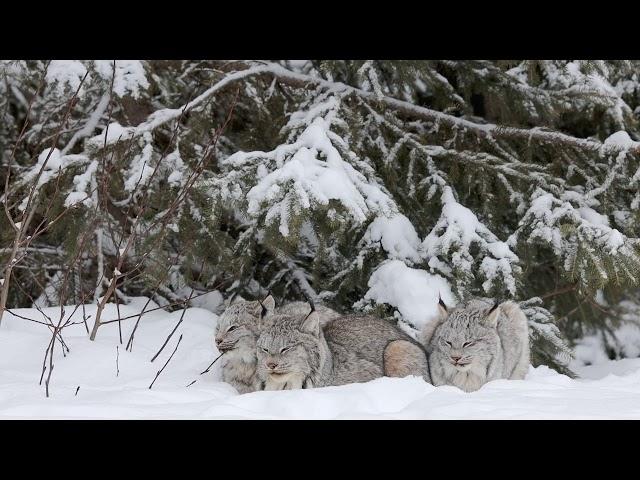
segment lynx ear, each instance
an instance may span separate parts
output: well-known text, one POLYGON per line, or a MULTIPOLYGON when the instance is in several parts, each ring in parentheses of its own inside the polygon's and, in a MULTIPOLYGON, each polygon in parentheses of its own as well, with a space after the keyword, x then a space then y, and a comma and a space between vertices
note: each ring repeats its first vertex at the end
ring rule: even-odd
POLYGON ((318 312, 314 310, 314 311, 310 312, 307 316, 303 321, 301 327, 301 331, 306 332, 304 333, 309 333, 315 336, 319 336, 319 316, 318 312))
POLYGON ((497 321, 500 314, 500 304, 496 301, 494 305, 488 311, 486 316, 485 323, 489 326, 495 328, 497 325, 497 321))
POLYGON ((438 305, 439 314, 441 319, 444 319, 448 317, 448 309, 446 305, 442 299, 440 295, 439 294, 438 305))
POLYGON ((237 290, 235 293, 234 291, 229 299, 228 304, 229 306, 234 304, 241 300, 241 298, 239 296, 237 290))
POLYGON ((273 296, 272 296, 270 292, 261 302, 262 308, 262 312, 261 316, 263 317, 274 312, 275 308, 275 300, 273 296))

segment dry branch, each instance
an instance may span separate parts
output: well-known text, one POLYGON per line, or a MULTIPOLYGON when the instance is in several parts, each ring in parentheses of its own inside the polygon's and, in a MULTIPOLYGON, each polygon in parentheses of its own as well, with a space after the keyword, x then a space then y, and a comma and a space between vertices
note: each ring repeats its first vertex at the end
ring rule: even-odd
POLYGON ((159 376, 166 367, 176 352, 181 341, 183 337, 182 333, 179 338, 175 348, 171 355, 163 366, 157 373, 154 379, 150 385, 149 388, 150 390, 159 376))

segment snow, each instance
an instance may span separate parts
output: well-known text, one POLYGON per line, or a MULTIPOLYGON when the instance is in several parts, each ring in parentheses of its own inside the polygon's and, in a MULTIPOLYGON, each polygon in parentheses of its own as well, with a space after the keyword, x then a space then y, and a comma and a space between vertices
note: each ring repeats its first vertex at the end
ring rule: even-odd
POLYGON ((592 108, 593 100, 588 100, 592 97, 599 97, 602 104, 606 106, 608 113, 619 127, 625 126, 625 116, 630 115, 631 111, 629 107, 622 99, 619 92, 610 84, 606 77, 607 65, 603 62, 599 62, 598 70, 603 70, 602 74, 596 70, 591 71, 582 67, 583 61, 577 60, 562 65, 563 62, 544 62, 545 77, 542 86, 551 90, 559 90, 565 93, 575 93, 579 105, 583 105, 584 109, 592 108))
POLYGON ((609 226, 609 220, 607 216, 599 214, 598 212, 593 209, 589 207, 582 207, 577 209, 581 217, 592 224, 599 225, 609 226))
POLYGON ((389 258, 393 259, 408 260, 415 262, 419 262, 421 257, 419 251, 421 242, 419 237, 409 219, 401 214, 397 214, 390 217, 381 216, 376 218, 369 226, 364 236, 364 241, 368 244, 373 244, 379 242, 384 250, 388 253, 389 258))
POLYGON ((192 300, 190 300, 190 304, 193 306, 205 309, 215 313, 219 311, 222 307, 224 303, 224 298, 220 292, 215 290, 202 295, 194 294, 192 300))
POLYGON ((615 254, 620 247, 624 245, 624 236, 616 229, 612 229, 607 238, 607 245, 609 249, 609 253, 615 254))
POLYGON ((149 87, 149 83, 146 77, 143 64, 138 60, 115 60, 115 76, 114 72, 113 60, 96 60, 94 63, 97 73, 106 81, 110 84, 113 78, 113 92, 120 97, 130 95, 134 98, 138 98, 143 91, 149 87))
POLYGON ((390 260, 383 263, 371 276, 368 282, 369 289, 365 295, 365 300, 373 300, 380 304, 386 303, 397 308, 404 320, 408 321, 414 327, 420 328, 435 317, 438 312, 438 302, 439 294, 447 305, 454 306, 456 302, 448 283, 442 276, 435 275, 420 269, 410 268, 401 261, 397 260, 390 260))
POLYGON ((106 129, 106 143, 109 144, 119 140, 124 140, 130 138, 133 134, 135 129, 132 127, 124 127, 117 122, 111 122, 109 126, 99 134, 86 141, 95 147, 102 147, 105 142, 105 131, 106 129))
POLYGON ((223 163, 235 169, 239 169, 260 159, 260 167, 256 166, 259 178, 258 182, 249 190, 246 196, 248 203, 247 213, 256 217, 266 210, 265 220, 267 224, 278 224, 279 231, 285 237, 290 235, 289 226, 291 214, 318 204, 327 206, 332 199, 341 203, 355 223, 364 223, 370 213, 394 214, 395 205, 388 195, 375 183, 371 182, 348 162, 344 160, 332 141, 336 138, 331 135, 329 121, 322 117, 316 117, 305 129, 294 143, 279 146, 272 152, 239 152, 226 159, 223 163), (276 167, 267 174, 264 165, 268 161, 276 167))
POLYGON ((62 95, 70 92, 75 93, 87 71, 86 67, 79 61, 73 60, 52 60, 47 69, 45 80, 47 84, 52 86, 58 95, 62 95))
POLYGON ((125 174, 124 190, 128 192, 132 192, 141 186, 146 186, 154 171, 154 168, 151 163, 153 152, 153 146, 150 133, 145 133, 144 137, 147 142, 142 151, 141 154, 135 156, 125 174))
POLYGON ((74 190, 67 195, 64 204, 65 207, 81 203, 88 207, 95 206, 95 197, 89 194, 92 188, 95 188, 96 184, 96 179, 95 177, 98 165, 98 160, 93 160, 88 166, 86 170, 81 174, 74 176, 73 182, 74 186, 74 190))
MULTIPOLYGON (((89 161, 85 155, 63 155, 59 149, 47 147, 38 156, 37 162, 25 172, 19 182, 25 184, 38 178, 37 185, 37 189, 57 176, 59 171, 75 165, 80 165, 89 161)), ((27 207, 28 196, 20 203, 19 207, 22 211, 27 207)))
POLYGON ((618 131, 605 138, 604 145, 608 145, 615 146, 621 149, 626 150, 640 146, 640 142, 634 142, 626 131, 618 131))
POLYGON ((176 150, 168 155, 165 162, 167 166, 165 168, 171 172, 167 178, 169 185, 173 187, 179 187, 182 183, 184 175, 185 166, 183 161, 178 150, 176 150))
POLYGON ((62 167, 62 163, 61 154, 60 150, 56 148, 47 148, 40 153, 37 164, 41 167, 46 163, 45 170, 56 170, 62 167))
MULTIPOLYGON (((158 359, 153 364, 149 361, 180 318, 181 311, 170 313, 159 311, 143 314, 131 353, 118 343, 118 322, 101 326, 95 342, 91 342, 82 323, 64 328, 63 335, 71 350, 64 359, 57 347, 49 399, 44 396, 44 388, 38 385, 44 352, 51 334, 45 326, 23 320, 7 313, 0 329, 0 419, 616 419, 621 418, 640 419, 640 358, 606 362, 579 368, 580 379, 571 379, 544 366, 530 369, 526 379, 518 381, 500 380, 490 382, 476 392, 466 393, 451 386, 435 387, 416 377, 378 379, 367 383, 315 389, 278 392, 258 392, 240 395, 229 385, 220 381, 217 363, 208 374, 199 375, 218 354, 212 341, 217 315, 199 308, 188 308, 184 320, 158 359), (149 385, 171 354, 180 335, 183 339, 174 357, 150 390, 149 385)), ((134 298, 131 305, 120 305, 122 318, 139 312, 147 299, 134 298)), ((16 314, 39 320, 44 319, 36 309, 15 309, 16 314)), ((136 321, 134 317, 122 322, 124 343, 136 321)), ((50 307, 42 310, 56 322, 59 317, 60 307, 50 307)), ((105 311, 105 319, 116 319, 116 307, 110 304, 105 311)), ((95 315, 95 305, 86 305, 86 315, 95 315)), ((82 318, 81 308, 73 316, 74 321, 82 318)), ((65 307, 68 316, 73 307, 65 307)))
MULTIPOLYGON (((575 208, 569 200, 578 202, 584 199, 578 195, 571 196, 565 195, 559 199, 539 188, 538 187, 532 196, 531 206, 521 221, 520 225, 531 225, 533 229, 529 234, 527 241, 533 243, 534 240, 540 240, 551 245, 557 255, 561 256, 569 250, 561 233, 560 227, 565 224, 570 223, 577 225, 576 231, 580 239, 584 239, 594 246, 601 249, 609 254, 616 254, 619 250, 628 255, 635 255, 632 249, 627 248, 626 243, 627 238, 618 230, 610 228, 608 218, 589 207, 582 206, 575 208)), ((514 245, 520 232, 516 231, 509 239, 510 244, 514 245)))
POLYGON ((477 245, 486 255, 480 265, 480 271, 486 280, 482 285, 487 293, 498 280, 502 280, 510 293, 515 294, 516 287, 514 273, 518 271, 518 256, 512 252, 507 243, 503 242, 484 225, 473 212, 456 201, 451 187, 445 186, 441 197, 442 211, 439 220, 424 240, 421 246, 424 258, 429 259, 429 266, 436 271, 449 275, 451 265, 463 272, 473 272, 474 255, 469 251, 473 243, 477 245))
POLYGON ((574 348, 574 354, 575 358, 572 364, 573 367, 580 367, 588 365, 600 364, 608 361, 608 358, 603 348, 602 341, 598 336, 592 335, 594 336, 587 336, 580 340, 574 348))
POLYGON ((611 332, 601 332, 583 337, 576 344, 574 348, 575 358, 570 367, 577 371, 580 367, 593 365, 595 366, 606 365, 609 361, 607 350, 612 351, 616 356, 624 358, 633 358, 640 357, 640 320, 636 316, 633 320, 627 321, 615 328, 611 329, 611 332))
POLYGON ((640 359, 636 358, 625 358, 618 360, 605 360, 591 366, 583 366, 575 367, 575 372, 583 379, 597 380, 609 377, 615 381, 615 377, 621 377, 634 374, 637 374, 640 364, 640 359))

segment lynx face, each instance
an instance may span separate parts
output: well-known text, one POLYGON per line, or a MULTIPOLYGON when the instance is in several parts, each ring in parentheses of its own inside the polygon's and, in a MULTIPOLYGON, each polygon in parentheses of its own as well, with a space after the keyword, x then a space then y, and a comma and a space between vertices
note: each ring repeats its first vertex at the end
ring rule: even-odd
POLYGON ((433 353, 446 368, 464 372, 474 369, 485 369, 495 356, 499 354, 500 340, 496 329, 497 311, 493 312, 491 307, 484 309, 458 309, 449 314, 436 331, 432 343, 433 353))
POLYGON ((279 315, 272 317, 273 324, 260 335, 257 344, 258 372, 260 377, 270 383, 281 384, 291 383, 295 379, 295 383, 300 383, 308 376, 319 368, 320 349, 319 338, 319 318, 317 312, 313 312, 306 317, 279 315))
POLYGON ((269 311, 273 309, 274 305, 273 299, 270 295, 263 301, 239 301, 230 305, 218 319, 215 332, 215 342, 219 351, 226 354, 227 358, 237 356, 242 357, 255 356, 256 342, 261 324, 261 320, 268 315, 269 311))

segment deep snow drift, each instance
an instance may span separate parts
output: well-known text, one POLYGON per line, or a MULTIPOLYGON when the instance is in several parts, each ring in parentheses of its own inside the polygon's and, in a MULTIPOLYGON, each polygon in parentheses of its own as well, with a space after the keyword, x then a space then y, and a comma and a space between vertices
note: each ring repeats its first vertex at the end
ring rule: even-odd
MULTIPOLYGON (((192 418, 215 419, 358 419, 362 418, 399 419, 520 419, 531 418, 566 419, 640 418, 640 359, 601 362, 591 366, 578 368, 581 379, 573 380, 545 367, 531 368, 525 381, 500 380, 491 382, 478 391, 468 394, 453 387, 434 387, 415 377, 401 379, 383 378, 368 383, 308 390, 277 392, 257 392, 240 396, 230 385, 220 382, 216 364, 208 374, 199 375, 218 354, 211 340, 217 316, 205 309, 191 308, 186 311, 184 320, 160 356, 151 364, 151 359, 180 318, 181 312, 167 313, 160 310, 143 315, 130 353, 124 348, 136 318, 122 321, 123 346, 119 344, 117 322, 100 327, 95 343, 90 341, 83 324, 74 325, 63 330, 64 339, 71 350, 64 359, 58 344, 51 384, 51 398, 45 398, 44 386, 38 386, 44 353, 50 338, 48 327, 6 314, 0 329, 0 418, 152 418, 169 419, 192 418), (174 357, 149 391, 149 387, 155 375, 172 353, 181 333, 183 338, 174 357)), ((137 298, 132 304, 120 307, 121 318, 138 313, 145 301, 137 298)), ((44 320, 36 309, 15 309, 16 314, 37 320, 44 320)), ((108 305, 103 320, 117 319, 115 305, 108 305)), ((46 308, 45 313, 58 323, 60 308, 46 308)), ((87 305, 88 324, 91 328, 95 307, 87 305)), ((77 309, 73 319, 82 321, 82 309, 77 309)), ((74 309, 66 307, 67 315, 74 309)))

